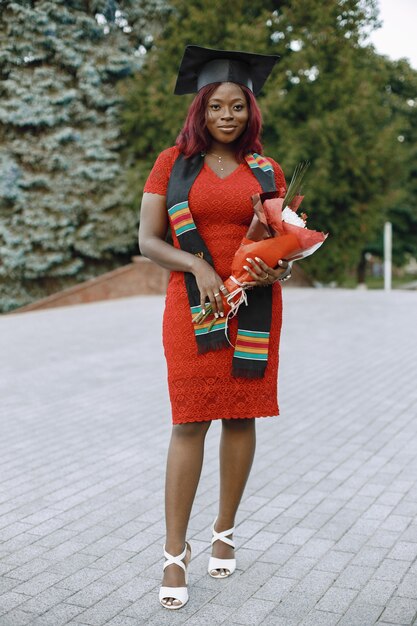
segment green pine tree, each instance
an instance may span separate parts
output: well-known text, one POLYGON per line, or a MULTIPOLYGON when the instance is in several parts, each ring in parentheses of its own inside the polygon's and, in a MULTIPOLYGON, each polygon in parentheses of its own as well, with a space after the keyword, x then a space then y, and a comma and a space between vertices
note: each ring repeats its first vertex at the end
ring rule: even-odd
POLYGON ((144 54, 152 42, 152 33, 158 23, 160 8, 157 1, 75 0, 36 1, 3 1, 0 16, 0 34, 2 41, 0 56, 0 253, 0 310, 6 311, 119 264, 135 247, 137 217, 131 209, 124 170, 120 155, 122 143, 119 127, 120 94, 117 89, 118 83, 141 68, 144 54))

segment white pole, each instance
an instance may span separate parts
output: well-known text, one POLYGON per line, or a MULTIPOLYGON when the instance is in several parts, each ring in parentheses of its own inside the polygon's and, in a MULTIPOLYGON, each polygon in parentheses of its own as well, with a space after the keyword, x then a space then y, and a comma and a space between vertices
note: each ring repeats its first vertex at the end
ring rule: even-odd
POLYGON ((384 227, 384 290, 387 291, 391 290, 392 286, 392 226, 391 222, 385 222, 384 227))

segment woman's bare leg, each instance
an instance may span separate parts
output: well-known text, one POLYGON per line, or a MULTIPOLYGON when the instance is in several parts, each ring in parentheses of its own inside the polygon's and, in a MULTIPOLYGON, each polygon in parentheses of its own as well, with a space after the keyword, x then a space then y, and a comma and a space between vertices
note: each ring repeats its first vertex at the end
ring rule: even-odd
MULTIPOLYGON (((201 472, 203 462, 205 437, 211 422, 195 422, 184 424, 177 424, 173 426, 167 460, 165 490, 166 542, 165 550, 169 553, 176 556, 184 550, 187 529, 190 515, 201 472)), ((174 564, 167 567, 164 571, 162 585, 170 587, 180 587, 185 585, 184 571, 178 566, 174 564)), ((181 602, 168 597, 163 603, 170 604, 181 604, 181 602)), ((183 562, 188 563, 190 556, 188 552, 183 562)))
MULTIPOLYGON (((256 441, 255 418, 247 419, 222 419, 222 433, 220 443, 220 496, 219 511, 215 527, 218 532, 234 527, 236 513, 251 469, 256 447, 256 441)), ((215 541, 212 548, 212 556, 219 558, 234 558, 234 549, 230 546, 221 541, 215 541)))

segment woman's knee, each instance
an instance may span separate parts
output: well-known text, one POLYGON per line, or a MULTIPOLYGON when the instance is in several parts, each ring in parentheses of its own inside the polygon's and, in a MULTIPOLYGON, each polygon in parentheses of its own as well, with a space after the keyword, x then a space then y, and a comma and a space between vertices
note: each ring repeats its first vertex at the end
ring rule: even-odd
POLYGON ((192 437, 196 438, 205 436, 211 424, 210 420, 205 422, 193 422, 173 425, 173 435, 180 437, 192 437))
POLYGON ((246 418, 244 419, 222 419, 222 427, 227 430, 234 431, 240 431, 238 432, 247 431, 251 431, 255 429, 255 418, 246 418))

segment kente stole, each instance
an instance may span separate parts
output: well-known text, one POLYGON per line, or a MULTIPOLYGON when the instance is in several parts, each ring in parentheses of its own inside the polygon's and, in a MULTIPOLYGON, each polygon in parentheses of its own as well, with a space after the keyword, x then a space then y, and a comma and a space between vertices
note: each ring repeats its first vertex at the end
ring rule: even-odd
MULTIPOLYGON (((263 378, 267 366, 269 338, 272 313, 272 286, 246 290, 248 306, 242 305, 238 312, 238 332, 232 362, 232 375, 236 377, 263 378)), ((203 258, 214 267, 212 257, 205 243, 198 232, 188 204, 189 192, 204 163, 204 157, 199 154, 187 159, 180 153, 173 166, 167 188, 167 206, 171 227, 177 236, 181 249, 203 258)), ((197 346, 199 354, 229 346, 225 332, 226 328, 226 318, 218 318, 210 330, 214 315, 210 315, 203 323, 194 326, 197 346)), ((265 192, 275 191, 276 187, 273 167, 266 158, 255 153, 245 156, 247 164, 265 192)), ((185 283, 190 305, 190 316, 195 317, 201 309, 199 291, 193 274, 185 272, 185 283)))

